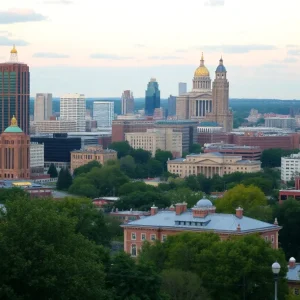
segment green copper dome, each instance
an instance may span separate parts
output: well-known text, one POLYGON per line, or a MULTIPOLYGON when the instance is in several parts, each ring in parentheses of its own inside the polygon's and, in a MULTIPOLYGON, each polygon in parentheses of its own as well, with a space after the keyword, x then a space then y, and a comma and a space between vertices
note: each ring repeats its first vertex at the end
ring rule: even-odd
POLYGON ((11 125, 4 130, 4 133, 23 133, 22 129, 21 128, 17 126, 17 121, 14 115, 13 118, 11 120, 11 125))

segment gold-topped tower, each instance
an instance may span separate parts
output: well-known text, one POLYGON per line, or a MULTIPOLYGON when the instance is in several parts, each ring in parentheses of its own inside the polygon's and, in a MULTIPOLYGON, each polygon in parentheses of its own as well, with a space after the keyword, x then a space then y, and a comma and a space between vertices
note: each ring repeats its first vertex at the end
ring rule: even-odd
POLYGON ((13 114, 13 116, 11 120, 11 126, 17 126, 17 120, 13 114))
POLYGON ((200 62, 200 66, 195 70, 194 77, 200 77, 204 76, 206 77, 210 76, 208 69, 205 67, 204 62, 204 56, 202 51, 202 53, 200 62))
POLYGON ((13 45, 13 47, 11 51, 10 52, 10 62, 12 62, 17 63, 18 61, 18 53, 15 47, 15 45, 13 45))

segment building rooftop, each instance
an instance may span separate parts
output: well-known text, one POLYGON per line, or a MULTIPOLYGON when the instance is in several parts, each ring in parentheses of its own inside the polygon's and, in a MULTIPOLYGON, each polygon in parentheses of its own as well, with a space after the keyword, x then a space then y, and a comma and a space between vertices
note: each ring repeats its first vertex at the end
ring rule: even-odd
POLYGON ((166 124, 167 125, 176 125, 191 124, 195 125, 198 124, 198 121, 186 120, 158 120, 160 121, 156 121, 155 124, 162 125, 166 124))
POLYGON ((205 149, 230 149, 234 150, 239 149, 246 149, 251 150, 253 149, 260 150, 260 147, 258 146, 254 146, 238 145, 234 144, 216 143, 208 143, 204 144, 205 149))
MULTIPOLYGON (((294 262, 295 265, 292 268, 288 266, 288 269, 287 276, 286 276, 288 281, 296 281, 300 282, 300 264, 294 262)), ((293 259, 292 257, 291 259, 293 259)))
POLYGON ((168 228, 178 228, 187 230, 208 231, 230 233, 237 232, 238 225, 240 228, 239 233, 247 233, 270 230, 279 230, 281 227, 277 225, 271 224, 247 217, 238 218, 235 214, 223 214, 217 213, 209 214, 204 217, 194 217, 191 209, 178 215, 176 215, 175 211, 160 211, 156 214, 142 219, 133 221, 123 226, 126 227, 150 227, 155 228, 159 227, 168 228), (195 223, 201 224, 200 226, 195 223))
MULTIPOLYGON (((11 188, 16 187, 29 189, 40 188, 44 188, 46 187, 42 185, 29 180, 0 180, 0 188, 11 188)), ((47 186, 47 188, 51 188, 49 187, 47 186)))
POLYGON ((96 149, 98 150, 92 149, 81 149, 79 150, 74 150, 70 152, 75 153, 84 153, 101 154, 112 153, 116 153, 116 151, 111 149, 96 149))
POLYGON ((201 122, 200 122, 199 126, 204 127, 221 127, 218 123, 211 121, 203 121, 201 122))

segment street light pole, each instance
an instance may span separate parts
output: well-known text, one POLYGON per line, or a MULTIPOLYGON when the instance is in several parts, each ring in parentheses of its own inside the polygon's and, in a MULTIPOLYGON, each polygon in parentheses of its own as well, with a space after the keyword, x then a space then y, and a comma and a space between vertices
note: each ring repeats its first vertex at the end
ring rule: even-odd
POLYGON ((274 275, 275 287, 275 298, 273 299, 278 300, 277 294, 278 280, 278 275, 280 271, 281 266, 280 265, 278 262, 276 262, 272 264, 272 271, 274 275))

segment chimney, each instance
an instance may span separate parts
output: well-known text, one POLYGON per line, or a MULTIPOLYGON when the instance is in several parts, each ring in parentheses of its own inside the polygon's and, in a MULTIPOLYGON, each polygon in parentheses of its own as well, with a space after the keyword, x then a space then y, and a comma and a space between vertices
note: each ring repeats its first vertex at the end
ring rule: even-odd
POLYGON ((179 215, 187 210, 187 203, 183 202, 185 203, 177 203, 175 206, 176 215, 179 215))
POLYGON ((158 211, 158 207, 154 206, 156 205, 154 203, 153 206, 151 208, 151 216, 156 215, 158 211))
POLYGON ((296 261, 294 257, 291 257, 289 260, 289 268, 291 269, 295 268, 296 264, 296 261))
POLYGON ((241 227, 239 223, 237 226, 237 230, 236 228, 237 231, 241 231, 241 227))
POLYGON ((175 211, 175 208, 173 204, 169 207, 170 212, 171 211, 175 211))
POLYGON ((274 223, 274 225, 278 225, 278 221, 277 218, 275 218, 274 223))
POLYGON ((236 217, 240 219, 243 217, 243 209, 240 207, 239 206, 236 210, 236 217))

